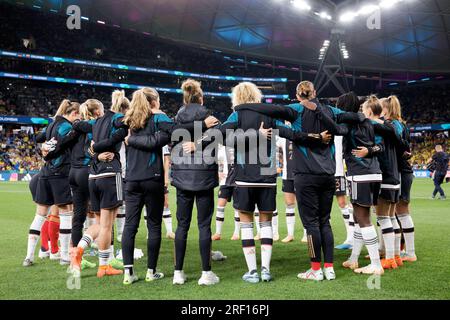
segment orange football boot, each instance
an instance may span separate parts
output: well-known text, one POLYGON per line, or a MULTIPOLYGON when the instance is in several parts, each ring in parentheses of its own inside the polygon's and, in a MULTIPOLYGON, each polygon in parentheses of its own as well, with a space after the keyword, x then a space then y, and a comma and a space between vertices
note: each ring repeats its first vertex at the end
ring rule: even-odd
POLYGON ((383 269, 394 269, 398 268, 398 266, 395 260, 396 259, 382 259, 381 262, 383 269))
POLYGON ((104 266, 100 266, 98 269, 97 276, 98 278, 102 278, 104 276, 110 276, 119 275, 123 274, 123 271, 121 270, 114 269, 111 265, 108 265, 104 266))

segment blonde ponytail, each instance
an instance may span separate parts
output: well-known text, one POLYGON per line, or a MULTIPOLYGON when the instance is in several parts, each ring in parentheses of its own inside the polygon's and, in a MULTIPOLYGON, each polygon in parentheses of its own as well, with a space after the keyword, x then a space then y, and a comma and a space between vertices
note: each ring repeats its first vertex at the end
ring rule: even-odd
POLYGON ((79 111, 80 105, 79 103, 73 102, 67 99, 64 99, 61 103, 55 115, 55 117, 58 116, 64 116, 69 114, 74 111, 79 111))
POLYGON ((151 88, 145 87, 134 92, 130 106, 126 113, 124 118, 124 122, 130 129, 134 130, 141 129, 145 127, 146 122, 152 113, 152 101, 159 101, 159 94, 155 89, 151 88))
POLYGON ((388 111, 387 118, 391 120, 397 120, 401 122, 404 122, 403 118, 402 120, 401 106, 400 102, 397 96, 393 95, 385 99, 385 103, 384 106, 387 110, 388 111))
POLYGON ((183 101, 185 105, 192 103, 200 104, 202 103, 203 95, 203 91, 202 91, 200 82, 197 81, 192 79, 187 79, 187 80, 183 82, 181 88, 183 92, 183 101))
POLYGON ((83 120, 90 120, 95 119, 94 112, 99 109, 103 109, 104 107, 101 101, 100 101, 96 99, 87 99, 80 107, 80 112, 83 120))
POLYGON ((115 90, 112 94, 112 102, 111 111, 115 112, 116 113, 123 113, 128 109, 130 105, 130 101, 126 98, 124 90, 115 90))

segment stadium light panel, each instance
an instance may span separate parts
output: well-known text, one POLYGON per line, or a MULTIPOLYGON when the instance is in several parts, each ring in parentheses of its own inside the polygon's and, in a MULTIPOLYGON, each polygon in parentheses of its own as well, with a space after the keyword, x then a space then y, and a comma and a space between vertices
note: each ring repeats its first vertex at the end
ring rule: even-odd
POLYGON ((358 12, 359 15, 365 15, 370 14, 375 11, 379 9, 379 6, 377 5, 366 5, 362 7, 361 8, 358 12))
POLYGON ((353 12, 346 12, 342 14, 339 19, 342 22, 347 23, 352 22, 357 15, 357 13, 353 12))
POLYGON ((323 11, 318 15, 322 18, 322 19, 331 20, 332 18, 327 12, 323 11))
POLYGON ((307 11, 311 10, 311 7, 306 1, 302 0, 292 0, 291 3, 294 7, 300 10, 307 11))

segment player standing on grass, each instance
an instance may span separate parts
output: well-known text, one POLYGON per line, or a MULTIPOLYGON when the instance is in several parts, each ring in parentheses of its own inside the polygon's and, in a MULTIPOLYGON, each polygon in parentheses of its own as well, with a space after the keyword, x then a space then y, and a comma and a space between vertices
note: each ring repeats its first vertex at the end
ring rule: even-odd
POLYGON ((384 119, 395 127, 395 137, 398 142, 396 146, 396 152, 398 167, 400 174, 400 198, 395 207, 392 222, 395 234, 395 260, 400 267, 403 261, 409 261, 413 262, 417 260, 414 244, 414 224, 409 211, 409 207, 411 188, 413 182, 414 176, 411 165, 408 160, 411 156, 411 151, 409 141, 409 131, 402 118, 401 107, 400 102, 396 96, 390 96, 382 101, 384 119), (405 239, 406 255, 402 258, 400 257, 401 235, 402 231, 405 239))
MULTIPOLYGON (((128 103, 128 99, 124 98, 124 92, 113 92, 113 97, 120 94, 119 103, 113 104, 110 110, 106 111, 102 117, 98 118, 92 128, 92 143, 91 152, 93 156, 90 168, 89 177, 89 184, 91 205, 94 212, 100 212, 100 231, 97 239, 99 251, 99 265, 97 277, 116 275, 123 274, 122 270, 118 270, 113 268, 110 263, 113 257, 113 253, 111 252, 112 230, 114 220, 119 208, 122 204, 123 199, 121 167, 120 157, 119 153, 121 145, 121 141, 104 147, 99 143, 96 147, 96 142, 102 142, 109 139, 116 131, 121 130, 126 137, 127 132, 122 123, 123 114, 119 113, 123 104, 128 103), (107 162, 100 161, 97 154, 105 152, 114 153, 114 157, 107 162)), ((77 256, 83 253, 79 251, 77 256)))
MULTIPOLYGON (((334 155, 334 144, 316 142, 305 145, 296 144, 294 150, 295 167, 294 171, 295 191, 301 219, 307 231, 307 237, 311 268, 305 272, 297 274, 299 279, 321 281, 324 277, 330 281, 336 278, 333 266, 333 258, 334 241, 331 226, 329 221, 335 188, 335 181, 334 177, 336 166, 334 155), (324 271, 322 271, 322 251, 324 256, 324 271)), ((346 133, 346 127, 337 125, 344 114, 341 110, 327 106, 321 106, 316 98, 316 94, 313 83, 304 80, 297 86, 296 95, 299 103, 287 106, 298 113, 296 117, 291 123, 294 130, 308 133, 341 135, 346 133), (309 100, 316 102, 311 104, 309 100)))
MULTIPOLYGON (((41 248, 38 255, 40 259, 50 258, 50 260, 60 260, 59 245, 58 246, 59 230, 60 225, 58 208, 57 206, 53 206, 49 209, 49 213, 41 229, 41 248)), ((41 170, 39 173, 33 176, 29 184, 29 188, 32 196, 34 203, 36 199, 36 194, 38 182, 41 175, 41 170)), ((45 127, 43 131, 36 135, 35 142, 38 143, 44 143, 46 136, 45 132, 47 128, 45 127)), ((44 156, 48 154, 44 146, 41 150, 44 156)))
MULTIPOLYGON (((398 168, 400 172, 400 198, 398 203, 396 204, 395 213, 400 223, 400 226, 405 240, 406 254, 402 257, 402 261, 406 261, 413 262, 417 260, 415 253, 414 226, 409 207, 411 189, 414 177, 412 167, 408 160, 411 156, 409 130, 402 118, 401 113, 401 106, 397 96, 391 96, 385 99, 382 99, 383 113, 386 120, 392 121, 402 140, 402 144, 396 148, 397 154, 398 168)), ((400 261, 397 256, 399 248, 400 234, 396 234, 396 261, 400 261)))
MULTIPOLYGON (((175 239, 175 268, 173 280, 173 284, 183 285, 187 279, 183 269, 187 243, 187 237, 191 222, 194 202, 196 202, 199 233, 199 246, 202 265, 202 275, 198 281, 198 285, 216 285, 220 280, 211 270, 211 221, 214 209, 214 189, 218 184, 218 169, 216 161, 206 162, 202 152, 196 152, 194 145, 194 139, 191 135, 191 142, 183 141, 180 136, 180 141, 175 141, 172 153, 172 185, 176 187, 177 193, 177 227, 175 239), (180 142, 184 142, 181 149, 180 142)), ((176 122, 182 124, 189 124, 197 121, 202 123, 211 113, 203 104, 203 92, 199 82, 189 79, 182 83, 183 99, 184 104, 177 114, 176 122)))
POLYGON ((130 107, 125 115, 124 122, 130 130, 130 134, 124 139, 127 146, 127 168, 126 177, 127 181, 126 200, 126 219, 122 242, 122 251, 125 271, 123 284, 129 285, 138 280, 133 265, 133 255, 136 236, 140 221, 142 210, 145 204, 147 211, 147 229, 149 233, 147 244, 148 263, 146 281, 158 280, 164 277, 163 273, 157 272, 156 268, 161 244, 161 226, 163 217, 165 180, 162 149, 169 141, 169 135, 160 131, 160 127, 165 122, 173 122, 164 114, 159 112, 160 104, 158 92, 152 88, 144 88, 134 92, 130 107))
MULTIPOLYGON (((376 144, 374 129, 371 120, 366 119, 361 124, 351 126, 348 134, 344 136, 343 147, 344 145, 344 156, 347 167, 347 178, 350 182, 350 197, 354 212, 355 227, 354 232, 354 239, 351 256, 348 260, 343 263, 343 267, 353 269, 356 273, 371 274, 376 274, 380 275, 384 273, 379 254, 379 246, 376 229, 371 223, 370 214, 371 207, 378 204, 377 203, 382 175, 377 155, 384 150, 382 144, 376 144), (362 248, 365 243, 369 253, 371 264, 365 267, 359 268, 358 261, 362 248), (361 150, 365 151, 364 157, 354 155, 361 150)), ((352 92, 347 94, 347 101, 344 106, 344 110, 356 113, 360 111, 360 103, 358 97, 352 92)), ((374 99, 370 98, 363 104, 363 111, 367 118, 370 114, 370 105, 374 99)))
MULTIPOLYGON (((44 223, 50 206, 57 205, 60 217, 61 265, 65 265, 70 263, 69 250, 72 222, 72 197, 68 178, 70 169, 70 149, 67 144, 54 159, 46 161, 41 171, 41 175, 38 180, 35 201, 37 204, 37 209, 35 217, 30 227, 27 250, 27 255, 22 266, 32 266, 34 259, 34 253, 41 229, 44 223)), ((46 141, 54 141, 63 140, 72 131, 72 123, 80 117, 79 112, 79 104, 64 100, 58 108, 54 121, 49 126, 46 131, 46 141)))
MULTIPOLYGON (((395 214, 395 207, 398 202, 400 187, 400 176, 398 168, 397 154, 397 150, 402 142, 400 125, 396 128, 394 123, 380 119, 383 109, 380 101, 373 95, 365 106, 364 112, 373 122, 376 140, 381 141, 384 146, 384 150, 378 154, 378 158, 382 175, 382 179, 381 188, 376 209, 377 219, 381 229, 381 233, 385 247, 385 257, 381 262, 384 269, 395 269, 403 264, 400 257, 400 229, 395 214)), ((363 157, 365 155, 360 155, 356 152, 355 155, 363 157)))
POLYGON ((436 153, 432 157, 432 162, 431 164, 433 168, 433 180, 435 188, 432 194, 432 199, 436 199, 435 198, 438 192, 442 201, 446 199, 444 191, 441 186, 444 181, 447 174, 449 160, 449 156, 443 149, 442 145, 436 145, 435 149, 436 153))

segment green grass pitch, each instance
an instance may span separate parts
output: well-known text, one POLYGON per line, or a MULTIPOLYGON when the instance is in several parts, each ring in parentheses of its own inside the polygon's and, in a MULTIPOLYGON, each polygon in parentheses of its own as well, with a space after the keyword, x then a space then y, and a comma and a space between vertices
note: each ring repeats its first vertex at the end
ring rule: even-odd
MULTIPOLYGON (((450 217, 450 201, 429 200, 433 185, 430 179, 416 179, 413 186, 412 214, 415 222, 416 236, 416 250, 419 260, 394 271, 388 271, 381 278, 380 289, 369 290, 367 286, 368 276, 358 275, 342 268, 341 263, 349 256, 349 251, 335 251, 335 268, 338 278, 334 281, 306 282, 296 279, 297 273, 309 267, 306 245, 300 243, 301 225, 297 216, 295 243, 284 244, 279 241, 273 245, 272 270, 275 280, 270 283, 247 284, 240 279, 246 268, 240 241, 229 241, 233 228, 233 211, 230 205, 226 209, 223 240, 213 242, 213 249, 222 251, 229 258, 223 262, 213 262, 213 270, 222 279, 218 285, 211 287, 198 287, 197 282, 200 275, 200 262, 198 250, 196 221, 193 220, 189 236, 185 266, 188 282, 183 286, 172 286, 173 262, 173 241, 163 238, 158 267, 167 277, 152 283, 140 281, 130 286, 122 286, 122 276, 96 279, 96 269, 83 272, 80 289, 68 289, 66 283, 68 276, 66 269, 55 262, 38 260, 36 251, 35 265, 25 269, 21 264, 26 252, 27 232, 35 211, 26 183, 0 183, 0 299, 259 299, 389 299, 450 299, 449 265, 450 261, 449 241, 450 217)), ((344 223, 335 202, 333 209, 332 221, 336 245, 344 240, 344 223)), ((286 231, 283 196, 280 188, 278 195, 278 210, 280 214, 280 236, 285 237, 286 231)), ((137 238, 137 247, 146 251, 145 229, 143 219, 137 238)), ((142 280, 146 276, 146 256, 136 263, 136 271, 142 280)), ((172 213, 175 217, 175 191, 171 188, 170 199, 172 213)), ((450 194, 449 185, 444 185, 446 192, 450 194)), ((91 261, 98 262, 96 257, 87 257, 91 261)), ((258 243, 257 250, 259 260, 260 252, 258 243)), ((361 257, 360 264, 367 264, 361 257)))

